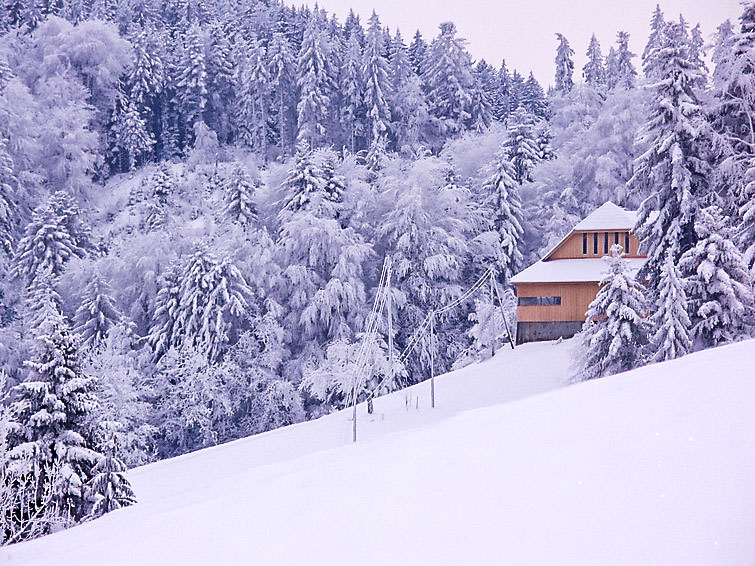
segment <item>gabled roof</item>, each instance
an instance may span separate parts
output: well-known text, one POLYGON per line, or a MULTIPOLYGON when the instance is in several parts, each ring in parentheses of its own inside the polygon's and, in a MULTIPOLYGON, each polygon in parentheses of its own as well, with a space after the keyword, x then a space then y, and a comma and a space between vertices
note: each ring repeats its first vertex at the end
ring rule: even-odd
POLYGON ((609 201, 607 201, 573 227, 571 231, 564 236, 560 241, 547 252, 541 261, 547 261, 550 256, 563 245, 570 236, 576 231, 608 231, 631 230, 634 228, 638 215, 637 211, 629 211, 609 201))
MULTIPOLYGON (((576 259, 561 259, 545 261, 541 260, 530 266, 511 278, 511 282, 515 284, 528 283, 555 283, 600 282, 606 274, 608 269, 608 262, 603 258, 576 259)), ((634 276, 644 264, 647 258, 624 258, 630 271, 634 276)))
POLYGON ((609 201, 607 201, 576 225, 572 231, 624 230, 630 230, 634 228, 637 220, 637 212, 626 210, 609 201))

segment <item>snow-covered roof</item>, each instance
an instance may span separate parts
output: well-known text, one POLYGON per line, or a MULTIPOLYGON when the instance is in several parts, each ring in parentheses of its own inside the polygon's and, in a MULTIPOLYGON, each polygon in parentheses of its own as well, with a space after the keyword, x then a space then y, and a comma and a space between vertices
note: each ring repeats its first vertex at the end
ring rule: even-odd
MULTIPOLYGON (((521 283, 559 283, 582 282, 600 282, 607 272, 608 262, 601 258, 589 258, 585 259, 561 259, 545 261, 539 261, 512 277, 511 282, 516 284, 521 283)), ((631 272, 635 274, 644 264, 647 258, 624 258, 631 272)))
POLYGON ((619 230, 629 230, 635 227, 637 219, 637 212, 624 209, 609 201, 602 205, 577 224, 572 230, 577 231, 619 230))
POLYGON ((543 259, 547 259, 568 240, 571 235, 576 231, 598 231, 605 230, 607 231, 630 230, 634 228, 638 214, 637 211, 629 211, 620 207, 609 201, 607 201, 580 222, 555 245, 546 253, 543 259))

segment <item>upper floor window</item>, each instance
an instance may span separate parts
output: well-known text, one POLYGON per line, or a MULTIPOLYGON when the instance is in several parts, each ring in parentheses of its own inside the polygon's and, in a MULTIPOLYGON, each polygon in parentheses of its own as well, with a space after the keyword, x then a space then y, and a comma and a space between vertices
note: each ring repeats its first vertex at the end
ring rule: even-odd
POLYGON ((598 253, 598 242, 599 236, 597 232, 593 234, 593 254, 597 255, 598 253))
POLYGON ((609 249, 609 235, 607 231, 605 234, 604 232, 604 254, 608 255, 609 249))
POLYGON ((561 296, 550 296, 548 297, 518 297, 518 306, 556 306, 561 305, 561 296))
POLYGON ((582 238, 582 251, 583 255, 587 255, 588 251, 588 235, 587 233, 583 233, 582 238))
POLYGON ((628 231, 626 234, 625 232, 625 253, 628 254, 630 253, 630 236, 628 231))

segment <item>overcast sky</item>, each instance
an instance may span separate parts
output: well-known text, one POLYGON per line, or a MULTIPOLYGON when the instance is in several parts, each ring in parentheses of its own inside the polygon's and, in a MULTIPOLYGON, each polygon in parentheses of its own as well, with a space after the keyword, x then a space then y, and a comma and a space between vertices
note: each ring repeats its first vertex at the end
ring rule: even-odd
MULTIPOLYGON (((628 31, 631 35, 630 47, 640 56, 647 39, 651 14, 658 0, 357 0, 318 0, 319 6, 337 15, 341 23, 352 7, 365 25, 374 7, 384 24, 394 31, 398 26, 407 44, 418 28, 428 41, 437 34, 438 24, 445 21, 455 21, 461 37, 468 39, 468 49, 475 58, 483 58, 497 67, 505 57, 509 69, 515 68, 526 76, 531 69, 545 88, 554 82, 555 32, 561 32, 566 36, 575 52, 575 80, 580 78, 586 50, 592 33, 596 34, 606 55, 619 30, 628 31)), ((739 0, 661 0, 660 4, 668 19, 677 18, 681 12, 692 25, 700 23, 708 40, 722 21, 729 18, 734 22, 741 12, 739 0)), ((292 4, 307 4, 313 7, 315 2, 287 1, 292 4)), ((639 69, 639 58, 635 62, 639 69)))

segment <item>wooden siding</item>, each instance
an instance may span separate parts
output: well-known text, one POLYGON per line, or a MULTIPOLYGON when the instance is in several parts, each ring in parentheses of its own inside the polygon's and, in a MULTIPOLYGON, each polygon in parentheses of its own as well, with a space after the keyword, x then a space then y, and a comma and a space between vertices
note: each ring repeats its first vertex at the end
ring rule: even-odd
MULTIPOLYGON (((576 231, 571 233, 569 237, 548 256, 544 260, 557 259, 592 258, 601 257, 607 254, 604 251, 604 237, 605 231, 601 232, 597 232, 598 236, 598 254, 594 253, 594 244, 593 240, 595 232, 576 231), (588 234, 588 247, 587 254, 583 254, 583 234, 588 234)), ((641 254, 638 254, 639 242, 635 236, 630 233, 630 248, 629 253, 625 255, 630 258, 645 257, 641 254)), ((619 244, 624 248, 626 230, 619 232, 619 244)), ((615 238, 614 231, 609 231, 609 249, 614 243, 615 238)))
POLYGON ((516 285, 517 297, 542 297, 561 296, 561 305, 537 306, 517 306, 518 322, 582 321, 585 319, 585 314, 590 303, 596 297, 599 287, 597 283, 584 282, 580 283, 522 283, 516 285))

